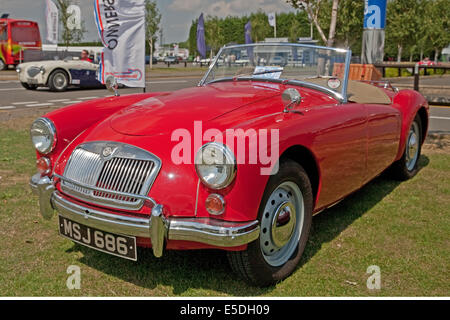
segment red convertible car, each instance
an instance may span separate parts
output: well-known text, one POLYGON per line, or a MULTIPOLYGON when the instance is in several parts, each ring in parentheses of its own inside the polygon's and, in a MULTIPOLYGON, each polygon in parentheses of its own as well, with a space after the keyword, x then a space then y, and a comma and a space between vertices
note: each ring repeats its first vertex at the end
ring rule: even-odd
POLYGON ((37 173, 30 179, 32 188, 38 196, 42 215, 49 220, 57 212, 59 231, 61 235, 83 245, 123 258, 137 260, 137 247, 152 248, 154 255, 160 258, 165 250, 220 249, 227 251, 231 268, 252 284, 261 286, 270 285, 285 278, 295 270, 306 245, 313 215, 333 205, 360 188, 387 169, 397 179, 409 179, 417 173, 422 144, 427 134, 429 109, 426 101, 419 93, 409 90, 398 90, 387 83, 369 83, 349 80, 351 50, 295 44, 272 44, 237 45, 222 48, 198 86, 171 92, 161 92, 116 96, 84 102, 53 111, 36 120, 31 127, 32 142, 37 152, 37 173), (248 65, 235 64, 242 56, 249 60, 248 65), (277 65, 275 57, 282 57, 283 65, 277 65))

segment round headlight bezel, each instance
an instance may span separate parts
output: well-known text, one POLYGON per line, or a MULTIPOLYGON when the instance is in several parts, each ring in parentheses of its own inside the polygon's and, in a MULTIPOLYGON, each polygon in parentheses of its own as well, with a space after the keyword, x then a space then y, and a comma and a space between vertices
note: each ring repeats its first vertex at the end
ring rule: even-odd
POLYGON ((30 129, 30 134, 33 146, 40 154, 46 155, 53 151, 56 145, 57 139, 57 134, 56 129, 53 123, 50 119, 43 117, 41 117, 34 121, 30 129), (33 127, 38 123, 44 125, 46 130, 51 137, 51 143, 47 146, 44 148, 39 148, 36 144, 33 138, 34 137, 33 132, 33 127))
POLYGON ((203 184, 209 188, 215 190, 219 190, 227 188, 234 180, 236 176, 237 170, 236 159, 233 153, 225 144, 214 142, 208 142, 201 147, 198 151, 195 158, 195 169, 198 176, 203 184), (229 172, 225 180, 221 183, 212 184, 205 180, 205 177, 202 175, 200 166, 209 165, 218 165, 216 164, 206 164, 201 162, 199 158, 201 154, 203 160, 203 154, 205 149, 212 147, 221 152, 226 163, 221 164, 224 166, 228 166, 229 172))

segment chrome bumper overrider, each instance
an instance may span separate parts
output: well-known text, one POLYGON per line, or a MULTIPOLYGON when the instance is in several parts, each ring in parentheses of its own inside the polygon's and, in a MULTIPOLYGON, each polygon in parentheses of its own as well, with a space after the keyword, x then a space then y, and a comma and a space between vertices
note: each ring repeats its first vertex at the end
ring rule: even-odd
POLYGON ((108 232, 151 239, 153 252, 156 257, 162 257, 164 244, 168 240, 179 240, 192 241, 220 247, 235 247, 249 243, 259 238, 259 224, 258 220, 247 222, 230 222, 207 218, 166 218, 163 213, 163 206, 155 202, 150 218, 138 218, 114 214, 102 209, 91 209, 72 202, 63 197, 55 188, 51 179, 36 174, 31 178, 30 185, 34 193, 39 196, 40 211, 45 219, 51 219, 55 210, 64 217, 88 226, 108 232))

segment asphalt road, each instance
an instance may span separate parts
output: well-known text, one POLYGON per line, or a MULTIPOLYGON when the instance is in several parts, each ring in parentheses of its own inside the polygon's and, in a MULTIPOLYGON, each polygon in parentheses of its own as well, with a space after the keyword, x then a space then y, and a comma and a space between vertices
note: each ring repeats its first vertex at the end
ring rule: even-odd
MULTIPOLYGON (((51 92, 46 88, 38 88, 38 90, 34 91, 24 89, 18 81, 14 80, 0 80, 0 110, 12 110, 20 108, 30 108, 47 106, 54 107, 61 107, 78 102, 96 98, 110 96, 111 94, 107 89, 85 89, 71 88, 65 92, 51 92)), ((147 81, 147 92, 162 91, 171 91, 192 86, 196 86, 199 80, 199 77, 190 77, 180 78, 161 78, 147 81)), ((139 93, 143 91, 142 89, 134 88, 119 89, 121 95, 133 93, 139 93)))
MULTIPOLYGON (((74 88, 62 93, 51 92, 47 89, 41 88, 35 91, 25 90, 17 80, 0 80, 0 113, 13 113, 18 110, 31 109, 52 107, 56 108, 99 97, 111 96, 111 93, 105 89, 94 89, 86 90, 74 88)), ((147 80, 147 92, 166 91, 171 91, 188 87, 196 86, 201 77, 198 76, 187 76, 183 77, 164 77, 147 80)), ((430 118, 430 132, 441 132, 450 133, 450 107, 431 107, 430 118)), ((120 89, 120 95, 142 92, 142 89, 137 89, 125 88, 127 89, 120 89)))

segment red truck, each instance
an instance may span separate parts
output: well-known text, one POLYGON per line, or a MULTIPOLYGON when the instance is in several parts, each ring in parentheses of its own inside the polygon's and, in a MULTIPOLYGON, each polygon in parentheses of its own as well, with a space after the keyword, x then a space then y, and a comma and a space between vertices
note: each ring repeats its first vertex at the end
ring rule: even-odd
POLYGON ((42 43, 38 24, 32 21, 3 18, 4 19, 0 19, 0 71, 6 68, 10 65, 16 65, 23 62, 24 50, 42 50, 42 43))

